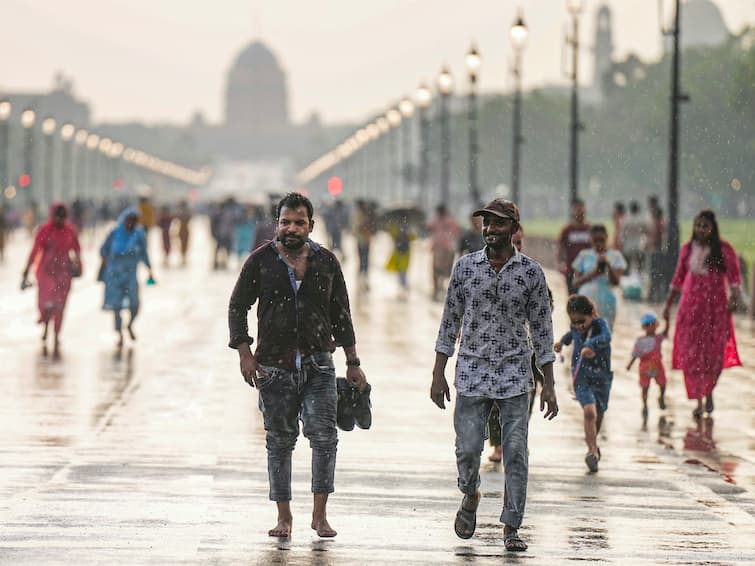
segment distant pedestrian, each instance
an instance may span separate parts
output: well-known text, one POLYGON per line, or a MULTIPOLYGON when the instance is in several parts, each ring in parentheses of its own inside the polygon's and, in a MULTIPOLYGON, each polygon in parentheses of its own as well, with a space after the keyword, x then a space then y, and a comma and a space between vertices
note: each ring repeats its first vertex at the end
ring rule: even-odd
POLYGON ((567 302, 567 311, 571 324, 571 329, 554 346, 555 352, 560 353, 563 347, 573 344, 572 357, 572 372, 574 392, 577 400, 583 409, 585 440, 588 450, 584 460, 590 472, 597 472, 601 453, 597 440, 608 404, 613 377, 611 369, 611 332, 606 321, 599 317, 594 304, 589 298, 583 295, 571 295, 567 302))
POLYGON ((277 223, 276 219, 277 211, 277 205, 271 205, 266 215, 263 210, 258 217, 255 233, 255 238, 251 249, 254 250, 274 239, 276 236, 277 223))
POLYGON ((453 216, 449 214, 445 204, 440 204, 436 209, 436 213, 433 219, 428 223, 427 228, 430 236, 432 256, 432 291, 434 300, 438 300, 445 287, 445 281, 451 275, 457 243, 461 233, 461 229, 453 216))
POLYGON ((544 416, 552 420, 558 412, 553 380, 552 321, 545 276, 539 264, 519 252, 512 244, 512 237, 519 227, 519 210, 515 204, 504 199, 496 199, 474 213, 483 217, 484 249, 464 256, 457 261, 451 277, 435 349, 436 353, 430 396, 438 408, 445 409, 445 401, 450 401, 450 392, 444 369, 461 334, 454 384, 456 389, 454 420, 459 488, 464 495, 453 526, 458 537, 468 539, 475 533, 477 509, 481 498, 479 468, 491 408, 496 403, 500 409, 505 482, 502 520, 504 545, 508 551, 525 551, 528 545, 518 536, 525 509, 528 472, 528 449, 527 444, 529 395, 533 388, 531 361, 533 348, 544 375, 544 384, 540 400, 541 411, 548 405, 544 416))
POLYGON ((242 375, 247 383, 259 390, 259 405, 264 419, 271 500, 276 502, 278 513, 277 525, 267 533, 275 537, 289 537, 292 531, 291 494, 291 455, 299 433, 299 420, 303 422, 303 433, 312 447, 312 474, 313 510, 311 526, 320 537, 332 537, 337 534, 328 522, 326 508, 328 497, 334 490, 337 438, 337 403, 336 372, 331 354, 339 344, 346 353, 346 379, 364 389, 367 385, 356 350, 356 343, 346 286, 336 255, 309 239, 314 226, 312 202, 300 193, 288 193, 278 204, 277 238, 254 251, 246 261, 232 293, 228 310, 230 333, 230 347, 238 350, 242 375), (250 346, 253 340, 248 333, 247 315, 253 303, 257 303, 258 345, 253 355, 250 346))
POLYGON ((664 411, 666 407, 665 400, 666 378, 661 349, 662 343, 667 337, 668 331, 668 319, 666 323, 664 329, 661 333, 657 334, 658 324, 657 317, 654 312, 650 311, 643 315, 640 322, 645 334, 637 339, 633 348, 631 359, 626 369, 630 370, 635 361, 639 357, 639 382, 642 392, 642 417, 645 422, 648 417, 647 399, 650 381, 655 380, 660 390, 658 400, 659 408, 664 411))
POLYGON ((578 286, 573 283, 574 273, 573 262, 581 250, 591 248, 590 224, 586 222, 585 203, 580 199, 576 199, 572 202, 570 211, 571 221, 562 230, 559 236, 557 258, 559 270, 565 277, 568 293, 573 295, 577 290, 578 286))
POLYGON ((186 201, 180 201, 179 203, 176 217, 178 221, 178 235, 180 247, 181 259, 181 264, 185 266, 188 250, 190 232, 191 212, 186 201))
POLYGON ((621 250, 623 245, 621 235, 625 219, 626 219, 626 208, 623 202, 615 202, 613 212, 614 236, 613 247, 616 249, 621 250))
POLYGON ((481 250, 485 245, 483 240, 481 231, 482 225, 481 217, 477 216, 470 216, 468 228, 462 232, 459 241, 459 256, 463 255, 481 250))
POLYGON ((171 228, 174 218, 168 205, 163 205, 160 209, 156 222, 161 234, 161 240, 163 252, 163 265, 168 266, 172 246, 171 243, 171 228))
POLYGON ((39 323, 43 324, 44 329, 42 335, 43 353, 47 353, 48 324, 52 319, 54 332, 53 355, 57 357, 60 353, 60 341, 59 337, 62 327, 63 315, 73 277, 81 276, 82 268, 80 253, 80 246, 77 233, 73 225, 67 221, 69 211, 63 202, 56 202, 51 205, 48 221, 37 230, 32 248, 22 275, 22 289, 28 286, 28 274, 31 267, 35 265, 35 272, 38 288, 38 297, 39 323))
POLYGON ((624 219, 621 231, 621 241, 622 247, 618 248, 625 257, 628 271, 641 272, 644 268, 644 250, 646 243, 646 238, 648 229, 646 221, 641 215, 640 210, 640 205, 635 201, 631 201, 629 205, 629 215, 624 219))
POLYGON ((393 240, 393 249, 386 265, 386 270, 397 274, 399 283, 399 298, 405 300, 408 296, 409 289, 408 280, 408 271, 411 259, 411 243, 416 237, 414 233, 411 229, 406 218, 404 218, 389 226, 388 231, 393 240))
POLYGON ((7 232, 8 232, 8 219, 5 207, 1 202, 0 205, 0 262, 4 262, 4 255, 7 232))
POLYGON ((252 205, 245 205, 239 209, 239 217, 235 228, 234 241, 234 250, 237 257, 240 261, 245 260, 248 255, 252 250, 257 222, 256 211, 252 205))
POLYGON ((362 289, 368 290, 369 263, 372 238, 376 229, 376 223, 375 204, 362 200, 356 201, 356 209, 354 214, 353 223, 359 261, 359 284, 362 289))
POLYGON ((598 224, 592 226, 590 231, 592 243, 592 248, 580 251, 572 265, 575 273, 573 283, 577 287, 580 294, 588 296, 597 306, 597 313, 608 322, 610 328, 613 329, 617 310, 617 300, 612 288, 618 285, 626 267, 626 263, 621 253, 607 246, 608 235, 605 226, 598 224))
POLYGON ((123 346, 123 340, 121 310, 128 310, 130 314, 127 330, 131 339, 136 340, 133 325, 140 308, 139 287, 137 276, 138 263, 144 263, 149 271, 148 283, 154 281, 147 249, 147 243, 144 230, 137 225, 139 216, 137 209, 130 207, 123 211, 119 217, 116 226, 108 235, 100 250, 100 254, 103 263, 101 269, 102 280, 105 284, 104 302, 103 309, 113 311, 114 316, 115 330, 118 335, 117 346, 123 346))
POLYGON ((722 369, 742 365, 737 350, 732 314, 741 300, 741 279, 737 254, 731 245, 720 238, 718 225, 714 212, 707 209, 698 213, 694 220, 692 237, 681 248, 664 311, 664 318, 668 318, 672 304, 681 296, 677 311, 673 347, 672 368, 683 370, 688 399, 697 400, 697 406, 692 413, 695 418, 702 418, 703 412, 712 413, 714 407, 713 392, 722 369))
POLYGON ((344 230, 348 225, 348 218, 349 214, 347 208, 342 200, 337 200, 325 211, 324 218, 330 242, 331 250, 343 256, 342 236, 344 230))

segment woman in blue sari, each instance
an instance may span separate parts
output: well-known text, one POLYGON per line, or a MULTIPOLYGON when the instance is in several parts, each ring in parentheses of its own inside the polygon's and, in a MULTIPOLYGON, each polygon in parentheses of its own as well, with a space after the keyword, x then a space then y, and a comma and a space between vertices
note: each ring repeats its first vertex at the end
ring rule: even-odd
POLYGON ((135 208, 129 207, 120 214, 116 226, 108 235, 100 250, 103 263, 100 273, 100 278, 105 284, 104 310, 113 310, 119 347, 123 344, 121 309, 127 309, 131 312, 127 330, 132 340, 136 339, 133 330, 133 324, 139 309, 139 287, 137 277, 137 266, 142 261, 149 270, 149 280, 153 281, 151 266, 147 250, 147 243, 144 230, 137 226, 138 212, 135 208))

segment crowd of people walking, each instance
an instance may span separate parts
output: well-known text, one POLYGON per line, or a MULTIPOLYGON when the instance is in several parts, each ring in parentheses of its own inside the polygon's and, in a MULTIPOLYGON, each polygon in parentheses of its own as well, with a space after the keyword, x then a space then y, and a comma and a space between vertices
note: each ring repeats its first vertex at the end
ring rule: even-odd
MULTIPOLYGON (((523 252, 524 230, 517 205, 501 197, 474 211, 465 231, 442 204, 429 221, 409 209, 381 216, 371 202, 358 201, 352 211, 338 201, 322 214, 332 251, 313 241, 314 205, 303 195, 290 192, 268 210, 227 199, 209 208, 210 230, 215 242, 211 267, 222 268, 235 255, 241 272, 229 303, 230 346, 239 351, 241 372, 247 384, 258 389, 266 429, 271 500, 276 503, 279 519, 269 535, 289 537, 293 526, 290 503, 291 454, 301 419, 313 450, 313 528, 321 538, 336 536, 326 514, 328 495, 334 491, 337 399, 332 351, 342 345, 347 359, 346 380, 361 391, 370 390, 359 358, 341 262, 345 254, 342 232, 350 228, 356 243, 359 287, 367 291, 372 240, 379 227, 385 229, 393 242, 386 268, 397 273, 401 290, 408 293, 408 271, 413 241, 425 230, 432 255, 431 298, 443 301, 430 389, 431 401, 443 410, 452 396, 445 372, 448 359, 456 353, 454 414, 455 446, 461 501, 454 520, 455 533, 465 540, 475 533, 480 495, 480 462, 486 437, 490 436, 495 448, 489 459, 503 462, 505 488, 502 515, 504 546, 512 552, 528 549, 519 533, 526 505, 528 424, 539 387, 540 409, 550 421, 558 415, 553 363, 570 346, 571 391, 582 410, 586 468, 593 474, 599 470, 603 449, 599 434, 607 414, 613 380, 612 334, 618 314, 615 290, 627 270, 641 269, 652 229, 640 230, 636 203, 630 203, 628 217, 618 220, 612 241, 605 225, 588 223, 584 202, 572 202, 570 223, 560 232, 557 260, 569 295, 564 304, 555 304, 540 263, 523 252), (565 309, 569 324, 555 340, 552 309, 565 309), (258 322, 257 348, 248 330, 247 313, 256 302, 258 322)), ((691 415, 697 420, 714 411, 713 392, 723 369, 741 364, 731 314, 743 299, 737 252, 721 237, 716 215, 704 209, 694 219, 690 239, 682 245, 661 317, 649 310, 638 321, 642 331, 629 354, 628 371, 638 359, 642 418, 647 420, 649 387, 656 381, 659 410, 666 410, 668 378, 662 354, 663 341, 673 333, 671 368, 683 371, 687 397, 696 403, 691 415)), ((141 311, 139 264, 146 266, 148 286, 155 283, 148 247, 150 226, 159 231, 164 265, 169 267, 174 235, 178 238, 182 265, 186 263, 192 214, 186 202, 156 209, 147 198, 123 209, 98 250, 101 262, 97 276, 104 284, 103 310, 112 312, 118 347, 136 338, 134 323, 141 311)), ((37 307, 45 354, 52 322, 52 355, 60 356, 63 315, 73 280, 84 272, 78 231, 65 202, 51 205, 48 220, 38 228, 22 276, 22 289, 29 287, 33 269, 38 293, 37 307)))

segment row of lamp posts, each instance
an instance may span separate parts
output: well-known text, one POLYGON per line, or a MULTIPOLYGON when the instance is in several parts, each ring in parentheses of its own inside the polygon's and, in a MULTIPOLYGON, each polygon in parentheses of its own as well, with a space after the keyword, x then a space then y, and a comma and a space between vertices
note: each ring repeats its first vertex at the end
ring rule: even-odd
MULTIPOLYGON (((189 185, 198 186, 205 184, 211 174, 209 168, 195 171, 153 156, 83 129, 77 129, 72 123, 64 123, 58 129, 58 122, 52 117, 47 117, 42 120, 40 129, 44 137, 44 154, 41 189, 35 172, 34 147, 35 127, 37 123, 37 113, 32 109, 25 109, 20 116, 20 123, 23 131, 22 150, 22 171, 17 181, 25 197, 26 205, 30 205, 36 196, 44 202, 52 202, 55 182, 54 163, 60 161, 60 197, 66 201, 74 197, 74 176, 80 189, 75 196, 94 197, 86 194, 87 188, 97 185, 101 178, 118 178, 121 161, 149 171, 165 178, 189 185), (60 160, 55 159, 56 132, 60 133, 62 154, 60 160), (74 165, 74 147, 76 147, 76 161, 74 165)), ((0 187, 5 198, 12 199, 17 195, 17 188, 11 183, 9 162, 11 102, 7 100, 0 100, 0 187)))
MULTIPOLYGON (((362 193, 367 194, 366 155, 365 150, 367 145, 383 137, 383 155, 376 149, 375 161, 386 159, 385 176, 379 184, 377 172, 373 177, 376 183, 388 188, 390 199, 402 200, 407 197, 407 187, 417 186, 416 202, 423 207, 428 206, 430 174, 430 110, 433 100, 432 90, 424 82, 418 89, 414 98, 405 97, 369 124, 361 128, 340 145, 311 163, 297 175, 297 182, 303 186, 341 166, 346 170, 351 170, 347 164, 355 152, 360 151, 362 168, 362 193), (409 161, 412 145, 411 120, 415 116, 419 129, 418 152, 418 165, 416 169, 409 161), (395 137, 401 135, 401 161, 397 160, 395 137)), ((437 124, 440 131, 439 194, 438 201, 451 206, 451 141, 450 106, 454 83, 453 77, 448 67, 444 65, 435 80, 438 96, 437 124)), ((469 149, 468 153, 469 197, 473 205, 480 203, 478 113, 477 85, 482 59, 474 43, 464 58, 469 80, 468 115, 469 149)), ((519 197, 521 144, 523 139, 521 131, 521 54, 529 32, 520 14, 510 29, 512 45, 515 53, 514 72, 516 83, 513 128, 512 190, 515 199, 519 197)))

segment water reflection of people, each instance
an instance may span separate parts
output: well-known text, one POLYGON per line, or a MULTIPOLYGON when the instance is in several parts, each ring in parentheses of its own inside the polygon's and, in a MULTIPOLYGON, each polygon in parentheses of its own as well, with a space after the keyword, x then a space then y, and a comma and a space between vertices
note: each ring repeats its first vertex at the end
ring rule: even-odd
POLYGON ((709 452, 715 449, 715 442, 713 438, 713 429, 714 421, 712 417, 708 417, 701 419, 697 419, 695 425, 687 429, 684 440, 684 448, 688 450, 692 450, 704 452, 709 452))

